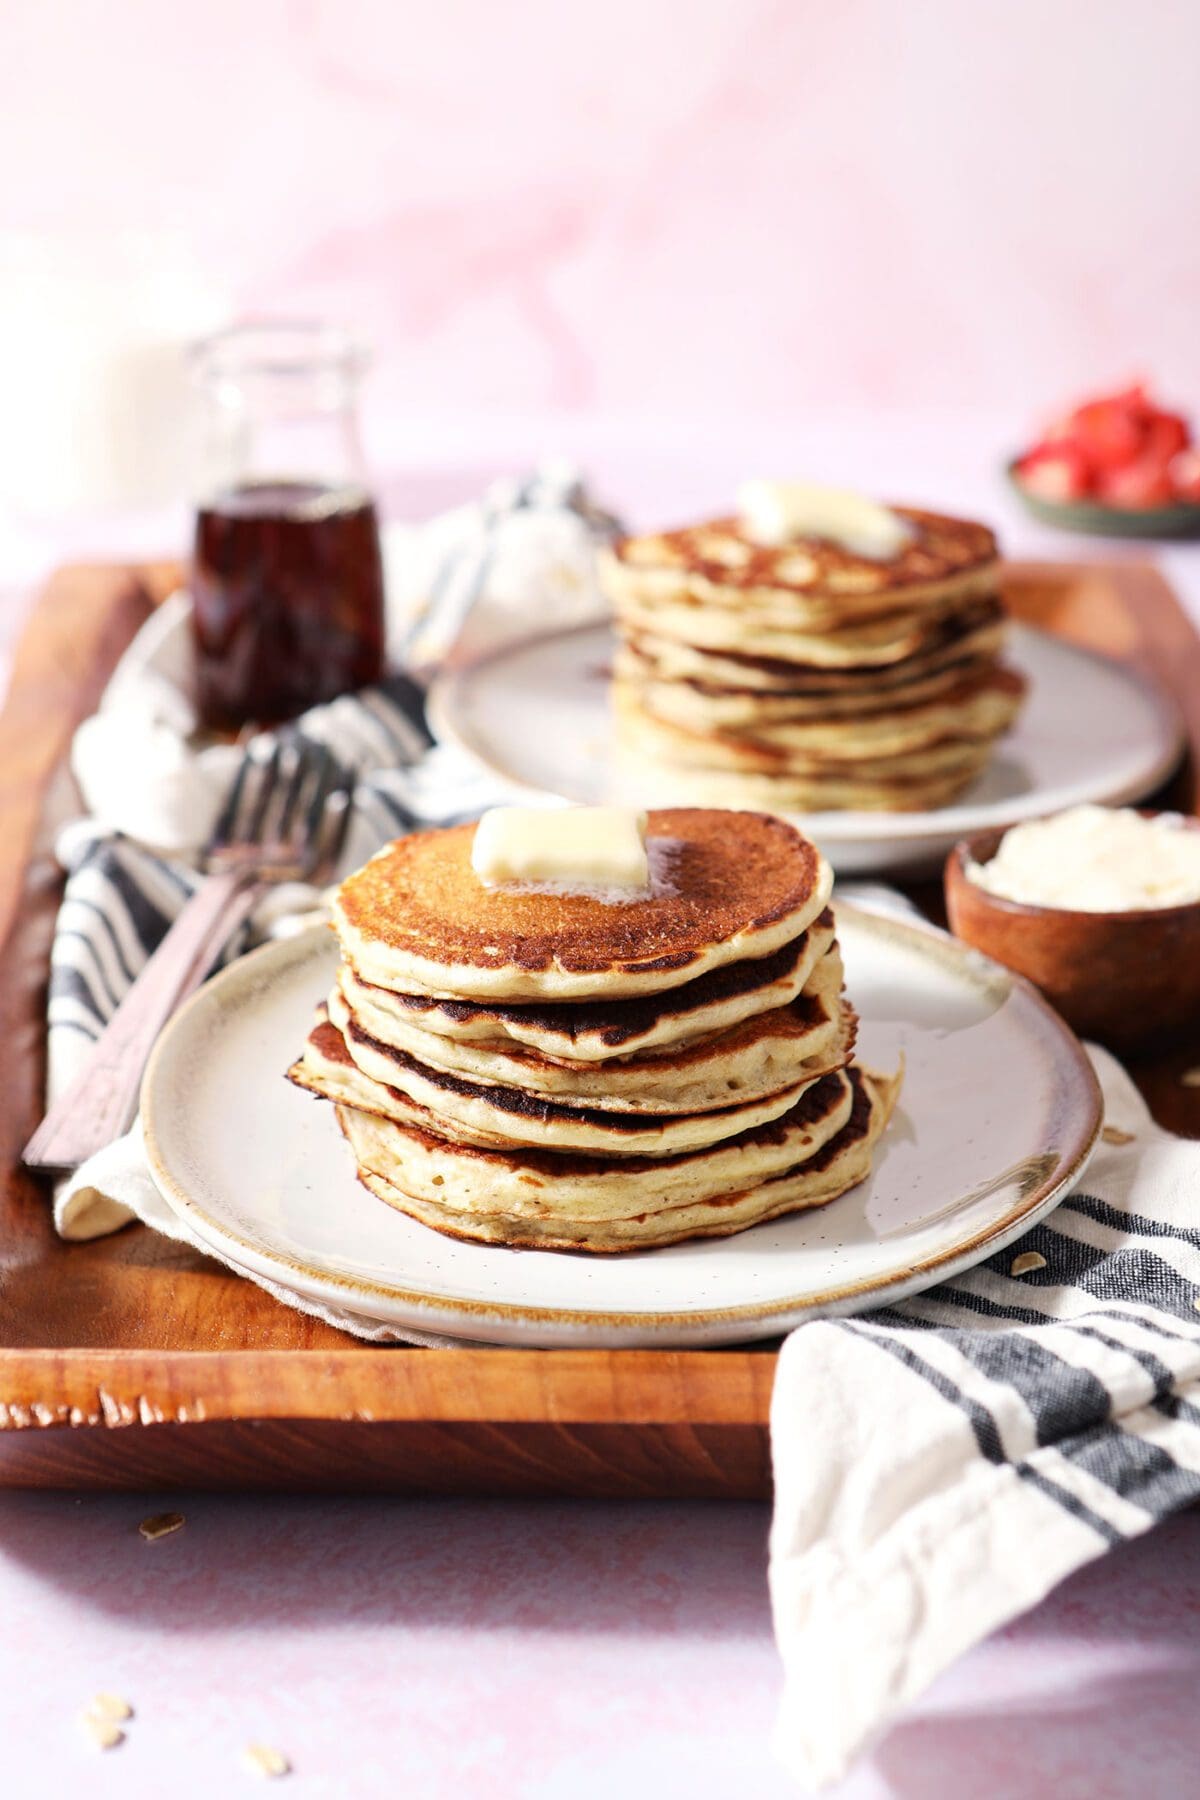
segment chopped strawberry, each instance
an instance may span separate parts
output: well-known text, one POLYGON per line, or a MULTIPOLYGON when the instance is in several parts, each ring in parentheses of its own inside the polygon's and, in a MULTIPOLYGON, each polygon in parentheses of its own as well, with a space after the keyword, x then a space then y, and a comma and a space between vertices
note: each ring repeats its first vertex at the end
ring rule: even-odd
POLYGON ((1143 446, 1145 423, 1142 413, 1127 403, 1126 395, 1091 402, 1079 407, 1070 417, 1071 432, 1093 469, 1103 471, 1122 467, 1136 459, 1143 446))
POLYGON ((1024 456, 1016 466, 1019 478, 1028 491, 1043 499, 1058 502, 1074 500, 1085 496, 1089 490, 1089 472, 1086 460, 1075 443, 1065 440, 1043 442, 1024 456))
POLYGON ((1169 462, 1171 458, 1188 447, 1191 441, 1191 434, 1187 423, 1181 415, 1159 410, 1150 422, 1145 454, 1158 456, 1169 462))
POLYGON ((1176 495, 1168 465, 1169 459, 1156 452, 1148 452, 1125 467, 1106 471, 1099 484, 1099 496, 1111 506, 1134 510, 1141 510, 1170 504, 1176 495))
POLYGON ((1054 421, 1043 438, 1017 462, 1018 476, 1030 492, 1046 500, 1064 502, 1092 496, 1116 508, 1143 509, 1165 505, 1182 496, 1200 501, 1200 452, 1193 450, 1191 430, 1184 416, 1158 408, 1141 382, 1088 400, 1054 421))
POLYGON ((1200 450, 1189 448, 1176 455, 1170 463, 1169 472, 1174 494, 1177 499, 1200 504, 1200 450))

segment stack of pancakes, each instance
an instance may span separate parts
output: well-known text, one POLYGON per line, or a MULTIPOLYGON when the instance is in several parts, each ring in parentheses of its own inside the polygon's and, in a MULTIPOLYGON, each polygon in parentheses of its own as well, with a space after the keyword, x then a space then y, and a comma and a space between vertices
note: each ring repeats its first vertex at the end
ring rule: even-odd
POLYGON ((397 840, 342 885, 333 913, 343 955, 335 986, 290 1077, 333 1103, 366 1187, 401 1211, 452 1236, 498 1244, 605 1252, 663 1245, 694 1236, 728 1234, 773 1216, 831 1200, 864 1177, 898 1085, 853 1065, 856 1016, 842 996, 842 966, 828 905, 830 872, 813 846, 784 821, 759 814, 681 809, 650 814, 647 841, 652 883, 646 896, 624 900, 531 887, 486 888, 471 868, 472 825, 397 840))
POLYGON ((614 605, 621 639, 615 670, 614 695, 622 743, 644 776, 648 764, 657 772, 652 791, 714 804, 766 806, 789 812, 835 809, 920 810, 947 804, 978 775, 1021 705, 1024 679, 1000 660, 1004 631, 995 536, 980 524, 898 507, 911 535, 890 561, 874 560, 820 538, 805 538, 774 546, 757 543, 736 519, 619 541, 601 556, 601 582, 614 605))

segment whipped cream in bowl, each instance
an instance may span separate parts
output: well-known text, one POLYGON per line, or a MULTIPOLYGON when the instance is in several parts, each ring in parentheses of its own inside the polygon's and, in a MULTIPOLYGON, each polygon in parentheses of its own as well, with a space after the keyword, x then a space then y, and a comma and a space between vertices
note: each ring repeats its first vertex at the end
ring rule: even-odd
POLYGON ((1029 980, 1079 1034, 1121 1052, 1162 1051, 1200 1021, 1200 818, 1086 806, 970 839, 956 847, 945 866, 945 898, 952 933, 1029 980))
POLYGON ((1007 830, 991 858, 980 862, 969 856, 965 865, 968 879, 991 894, 1020 904, 1094 913, 1126 913, 1200 903, 1200 823, 1177 813, 1144 814, 1133 809, 1082 805, 1046 818, 1027 821, 1007 830))

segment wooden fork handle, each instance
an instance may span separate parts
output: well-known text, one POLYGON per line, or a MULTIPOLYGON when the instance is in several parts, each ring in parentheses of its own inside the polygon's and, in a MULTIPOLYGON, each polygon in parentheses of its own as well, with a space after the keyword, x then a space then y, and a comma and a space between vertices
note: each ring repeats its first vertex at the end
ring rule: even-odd
POLYGON ((264 890, 244 870, 210 874, 186 903, 93 1046, 69 1088, 54 1102, 23 1152, 23 1161, 30 1167, 62 1170, 73 1169, 128 1130, 136 1116, 142 1075, 152 1046, 175 1009, 203 982, 227 942, 264 890))

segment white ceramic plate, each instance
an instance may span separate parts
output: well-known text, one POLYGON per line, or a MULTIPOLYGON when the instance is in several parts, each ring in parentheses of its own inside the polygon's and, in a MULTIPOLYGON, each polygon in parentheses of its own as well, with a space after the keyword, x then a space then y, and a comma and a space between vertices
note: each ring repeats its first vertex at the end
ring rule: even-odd
MULTIPOLYGON (((902 814, 849 811, 789 815, 816 841, 839 873, 864 873, 939 865, 960 837, 1085 802, 1119 804, 1143 798, 1160 785, 1180 756, 1183 739, 1177 711, 1162 690, 1124 665, 1019 624, 1011 632, 1009 660, 1030 677, 1030 691, 1016 727, 999 745, 989 768, 956 804, 936 811, 902 814)), ((612 640, 608 624, 601 623, 529 638, 438 679, 430 694, 430 722, 439 740, 457 743, 506 784, 524 794, 588 804, 613 799, 653 805, 671 803, 669 776, 652 792, 640 777, 635 794, 618 767, 608 704, 612 640)))
POLYGON ((401 1215, 360 1187, 331 1109, 284 1080, 332 977, 337 945, 324 930, 268 946, 217 976, 177 1016, 157 1046, 143 1088, 143 1116, 152 1171, 165 1197, 198 1235, 230 1260, 308 1296, 396 1326, 509 1344, 574 1346, 709 1345, 774 1335, 813 1315, 857 1312, 901 1297, 974 1264, 1021 1234, 1079 1179, 1101 1126, 1100 1092, 1080 1045, 1028 985, 944 935, 845 906, 838 913, 849 992, 861 1014, 863 1060, 888 1069, 904 1054, 907 1069, 899 1108, 882 1142, 870 1180, 828 1206, 736 1235, 612 1257, 487 1247, 454 1241, 401 1215))

